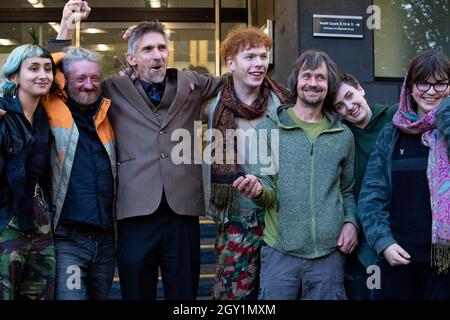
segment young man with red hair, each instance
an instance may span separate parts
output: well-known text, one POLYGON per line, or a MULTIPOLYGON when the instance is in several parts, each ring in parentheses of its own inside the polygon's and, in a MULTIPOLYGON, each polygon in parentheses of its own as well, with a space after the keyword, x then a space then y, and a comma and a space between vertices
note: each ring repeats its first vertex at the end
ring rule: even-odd
POLYGON ((231 31, 223 42, 221 48, 221 54, 231 72, 218 96, 207 102, 204 115, 208 120, 208 129, 217 129, 225 138, 230 129, 235 134, 230 138, 237 142, 238 147, 231 146, 229 139, 223 139, 223 145, 212 150, 211 157, 217 159, 221 156, 227 154, 227 160, 230 153, 235 161, 221 164, 217 160, 209 167, 205 186, 208 210, 217 224, 216 255, 216 270, 213 299, 237 299, 241 300, 256 299, 258 291, 260 260, 259 254, 262 241, 264 218, 264 211, 242 196, 231 186, 235 180, 249 171, 247 162, 256 155, 250 155, 249 144, 245 145, 246 138, 252 139, 247 133, 251 132, 267 113, 286 101, 288 91, 270 79, 267 75, 269 64, 269 52, 273 41, 263 32, 256 28, 242 28, 231 31), (220 147, 223 147, 223 153, 219 154, 220 147))

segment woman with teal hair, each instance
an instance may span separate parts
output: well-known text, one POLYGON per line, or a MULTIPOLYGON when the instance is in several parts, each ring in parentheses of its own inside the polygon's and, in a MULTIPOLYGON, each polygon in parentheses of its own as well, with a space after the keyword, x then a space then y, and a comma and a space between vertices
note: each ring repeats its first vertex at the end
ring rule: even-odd
POLYGON ((2 91, 4 96, 0 98, 0 107, 8 113, 0 119, 0 300, 23 299, 52 299, 54 295, 55 261, 55 250, 53 244, 48 201, 50 197, 50 131, 46 115, 39 101, 48 98, 48 94, 54 87, 55 67, 50 53, 42 47, 33 45, 23 45, 14 49, 1 69, 2 91))

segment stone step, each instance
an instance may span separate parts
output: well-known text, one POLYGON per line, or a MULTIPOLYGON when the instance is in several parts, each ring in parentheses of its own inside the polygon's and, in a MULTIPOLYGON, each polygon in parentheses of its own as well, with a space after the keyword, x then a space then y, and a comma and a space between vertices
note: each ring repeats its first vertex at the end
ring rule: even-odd
POLYGON ((200 237, 203 239, 208 239, 210 238, 215 239, 216 235, 216 228, 215 224, 200 224, 200 237))
POLYGON ((202 245, 201 248, 201 264, 214 264, 215 262, 214 245, 202 245))

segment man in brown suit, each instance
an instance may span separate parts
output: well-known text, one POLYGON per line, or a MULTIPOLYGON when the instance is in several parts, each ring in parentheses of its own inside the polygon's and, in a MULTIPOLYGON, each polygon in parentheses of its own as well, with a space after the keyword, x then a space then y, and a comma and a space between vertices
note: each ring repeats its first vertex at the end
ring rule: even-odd
MULTIPOLYGON (((167 67, 169 52, 169 42, 162 24, 157 21, 139 23, 130 34, 128 41, 127 61, 137 72, 138 78, 134 80, 127 76, 116 76, 104 80, 102 87, 104 95, 113 100, 108 114, 116 135, 118 167, 118 186, 116 198, 116 212, 118 231, 118 265, 123 299, 156 299, 156 292, 159 267, 161 271, 166 299, 196 299, 200 268, 200 241, 199 216, 205 214, 201 164, 188 163, 176 165, 171 159, 172 149, 180 141, 171 141, 172 133, 178 129, 188 130, 195 138, 194 121, 199 119, 202 102, 217 94, 222 83, 222 77, 203 76, 191 71, 179 71, 167 67)), ((63 18, 58 39, 71 39, 70 17, 63 18)))

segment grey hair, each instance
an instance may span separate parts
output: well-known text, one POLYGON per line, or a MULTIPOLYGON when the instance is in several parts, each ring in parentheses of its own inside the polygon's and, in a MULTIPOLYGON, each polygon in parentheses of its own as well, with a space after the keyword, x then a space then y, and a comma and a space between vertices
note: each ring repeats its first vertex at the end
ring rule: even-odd
POLYGON ((138 24, 131 32, 130 36, 128 40, 128 52, 135 55, 137 48, 137 44, 140 39, 146 34, 151 33, 159 33, 164 37, 166 44, 169 44, 169 37, 163 24, 157 20, 153 20, 149 22, 148 21, 144 21, 138 24))
POLYGON ((89 61, 98 64, 101 71, 102 65, 102 58, 97 52, 87 49, 71 46, 64 49, 64 57, 62 60, 62 67, 65 78, 68 78, 68 75, 70 67, 74 62, 81 61, 89 61))

